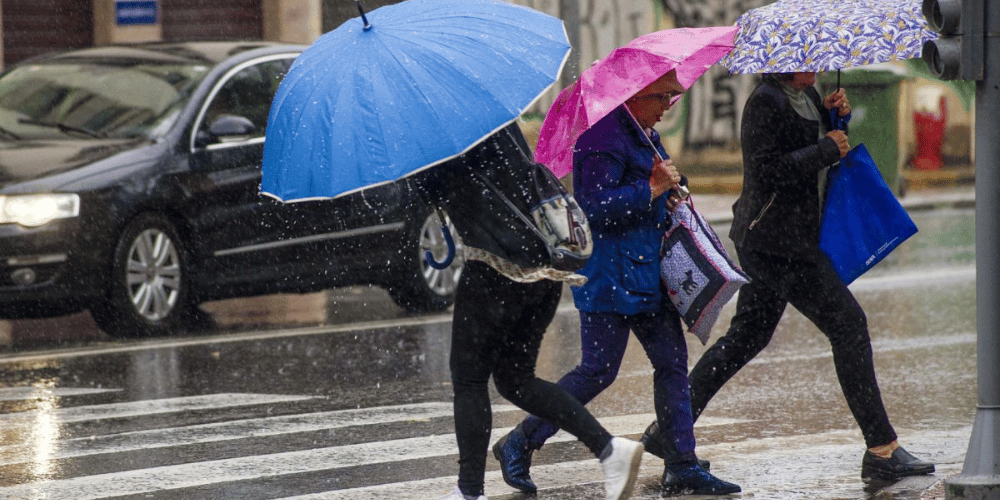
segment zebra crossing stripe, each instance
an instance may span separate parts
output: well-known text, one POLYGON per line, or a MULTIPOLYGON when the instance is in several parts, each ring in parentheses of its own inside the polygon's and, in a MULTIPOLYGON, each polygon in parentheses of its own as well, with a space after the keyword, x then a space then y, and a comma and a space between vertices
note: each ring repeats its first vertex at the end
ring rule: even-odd
POLYGON ((327 470, 357 465, 426 458, 455 453, 456 447, 453 434, 449 434, 307 450, 183 464, 33 483, 10 487, 0 488, 0 498, 43 498, 47 500, 86 500, 129 495, 208 485, 224 482, 244 481, 291 474, 327 470))
MULTIPOLYGON (((859 438, 856 430, 834 430, 811 435, 753 439, 738 443, 721 443, 698 447, 701 456, 721 457, 719 461, 713 461, 713 470, 721 468, 723 479, 734 480, 742 486, 745 493, 753 497, 803 500, 817 498, 817 492, 824 492, 823 498, 853 498, 858 496, 858 474, 859 438), (799 464, 792 487, 787 480, 774 481, 775 461, 778 454, 782 464, 792 463, 799 464)), ((331 491, 288 497, 282 500, 423 500, 439 498, 455 488, 457 475, 331 491)), ((599 498, 603 491, 603 471, 596 459, 531 466, 531 476, 539 487, 539 497, 549 497, 546 493, 572 487, 589 486, 594 492, 586 497, 599 498)), ((943 442, 965 442, 972 431, 970 426, 960 429, 919 433, 907 433, 909 442, 927 449, 934 449, 943 442)), ((505 484, 499 471, 488 471, 485 475, 485 491, 490 497, 521 498, 525 496, 505 484)), ((643 484, 656 484, 663 473, 663 462, 646 453, 640 467, 637 490, 641 490, 643 484)), ((957 456, 938 460, 938 474, 945 477, 962 469, 963 457, 957 456)), ((653 496, 642 495, 642 498, 661 498, 658 489, 652 489, 653 496)))
POLYGON ((0 414, 0 428, 8 429, 13 426, 27 426, 36 424, 42 418, 62 423, 79 422, 114 418, 127 418, 181 412, 228 408, 261 404, 282 403, 313 399, 311 396, 223 393, 217 394, 161 399, 49 409, 39 409, 6 414, 0 414))
MULTIPOLYGON (((288 497, 282 500, 383 500, 387 499, 404 500, 422 500, 439 498, 455 488, 457 479, 457 470, 455 475, 342 490, 336 490, 299 496, 288 497)), ((546 465, 534 465, 531 469, 531 477, 540 487, 540 493, 549 490, 595 483, 597 488, 603 488, 603 473, 597 458, 546 465)), ((500 471, 488 471, 485 475, 484 488, 490 497, 518 492, 504 482, 500 471)), ((662 473, 663 463, 646 454, 640 470, 640 475, 644 476, 662 473)))
MULTIPOLYGON (((46 459, 62 459, 100 454, 115 453, 146 449, 163 448, 199 443, 228 441, 256 437, 270 437, 288 434, 396 422, 408 422, 453 416, 453 407, 451 403, 430 402, 417 404, 322 412, 250 419, 163 429, 127 432, 110 435, 60 440, 57 449, 46 451, 46 459)), ((0 446, 0 465, 10 465, 32 461, 36 454, 29 443, 24 444, 0 446)), ((517 408, 509 405, 495 405, 494 411, 513 411, 517 408)))
MULTIPOLYGON (((130 495, 215 484, 222 482, 243 481, 356 466, 454 455, 458 451, 453 433, 279 453, 200 462, 24 484, 0 489, 0 498, 44 498, 48 500, 83 500, 130 495)), ((601 418, 602 424, 614 435, 641 433, 653 417, 652 413, 601 418)), ((576 437, 561 431, 547 442, 574 441, 576 437)), ((494 441, 512 429, 494 429, 493 436, 494 441)), ((582 477, 589 481, 595 477, 592 472, 582 477)))
POLYGON ((0 401, 17 401, 41 399, 56 397, 67 397, 119 391, 121 389, 96 389, 82 388, 42 387, 13 387, 9 388, 0 388, 0 401))

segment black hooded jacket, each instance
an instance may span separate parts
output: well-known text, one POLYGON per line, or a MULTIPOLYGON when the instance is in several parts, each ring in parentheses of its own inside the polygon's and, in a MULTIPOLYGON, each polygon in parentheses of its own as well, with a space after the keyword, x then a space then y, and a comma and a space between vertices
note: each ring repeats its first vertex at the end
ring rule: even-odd
POLYGON ((494 134, 464 154, 415 175, 413 180, 424 199, 445 209, 465 245, 487 251, 523 268, 543 267, 549 263, 549 257, 545 244, 506 204, 477 177, 477 173, 486 177, 525 214, 529 213, 527 201, 528 189, 533 189, 529 175, 533 162, 531 150, 517 124, 513 123, 494 134))
MULTIPOLYGON (((774 76, 766 75, 747 100, 742 117, 741 135, 744 177, 741 195, 733 206, 734 220, 729 235, 737 247, 777 255, 800 258, 818 252, 820 217, 819 172, 840 160, 839 148, 831 138, 819 139, 819 122, 805 119, 796 112, 774 76)), ((827 131, 831 129, 831 119, 815 88, 806 88, 808 97, 816 107, 827 131)))

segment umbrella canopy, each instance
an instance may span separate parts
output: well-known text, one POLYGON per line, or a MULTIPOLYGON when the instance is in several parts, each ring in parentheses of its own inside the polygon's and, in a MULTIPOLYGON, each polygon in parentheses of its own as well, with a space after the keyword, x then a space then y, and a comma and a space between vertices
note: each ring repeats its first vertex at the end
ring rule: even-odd
POLYGON ((394 180, 459 155, 512 121, 557 79, 570 49, 562 21, 531 9, 497 0, 411 0, 380 8, 346 23, 321 37, 298 57, 277 90, 269 117, 264 150, 262 191, 283 201, 330 198, 394 180))
POLYGON ((637 92, 672 70, 676 70, 678 81, 686 90, 716 62, 733 48, 733 40, 738 27, 680 28, 660 31, 641 36, 614 51, 584 71, 576 82, 562 91, 548 112, 540 130, 536 158, 561 178, 572 171, 573 148, 581 134, 637 92))
POLYGON ((736 48, 719 62, 733 74, 758 73, 821 72, 919 57, 924 41, 937 38, 938 34, 930 30, 922 14, 920 0, 780 0, 772 4, 750 10, 739 17, 735 23, 741 28, 736 39, 736 48))

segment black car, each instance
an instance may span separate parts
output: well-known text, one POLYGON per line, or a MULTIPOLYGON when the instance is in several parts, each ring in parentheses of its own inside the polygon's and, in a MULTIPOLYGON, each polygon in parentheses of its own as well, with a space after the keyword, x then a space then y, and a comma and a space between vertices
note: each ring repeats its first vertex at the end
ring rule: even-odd
POLYGON ((428 267, 422 256, 428 249, 441 254, 441 227, 436 214, 406 182, 391 183, 337 199, 284 204, 260 193, 262 151, 270 103, 282 77, 303 46, 264 42, 199 42, 105 46, 43 56, 8 68, 0 77, 0 319, 35 318, 63 315, 88 308, 100 327, 115 336, 160 334, 182 326, 201 301, 284 292, 310 292, 340 286, 371 284, 385 287, 397 303, 411 311, 443 310, 451 304, 461 265, 441 271, 428 267))

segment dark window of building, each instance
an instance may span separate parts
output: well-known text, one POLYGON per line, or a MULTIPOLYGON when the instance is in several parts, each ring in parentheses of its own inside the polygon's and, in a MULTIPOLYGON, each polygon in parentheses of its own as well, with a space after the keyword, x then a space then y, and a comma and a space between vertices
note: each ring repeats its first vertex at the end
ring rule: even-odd
POLYGON ((163 40, 168 41, 229 40, 260 40, 263 36, 262 11, 262 0, 161 0, 163 40))
MULTIPOLYGON (((322 7, 322 31, 325 32, 331 31, 339 26, 349 19, 361 16, 354 1, 334 0, 323 0, 322 7)), ((403 0, 362 0, 362 5, 367 13, 381 6, 398 3, 403 0)))
POLYGON ((2 0, 3 48, 4 57, 3 64, 7 66, 35 56, 55 51, 91 46, 93 42, 92 1, 70 0, 2 0))

